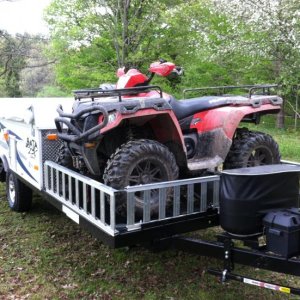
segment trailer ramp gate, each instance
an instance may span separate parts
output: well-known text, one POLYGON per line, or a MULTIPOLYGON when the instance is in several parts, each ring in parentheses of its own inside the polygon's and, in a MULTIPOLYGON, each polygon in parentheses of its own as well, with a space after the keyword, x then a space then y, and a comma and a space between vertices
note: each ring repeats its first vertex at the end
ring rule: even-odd
POLYGON ((88 229, 97 237, 112 247, 120 247, 149 241, 170 236, 176 234, 218 225, 219 191, 219 176, 217 175, 182 180, 127 187, 123 190, 116 190, 97 181, 50 161, 46 161, 44 165, 44 178, 46 195, 56 202, 56 206, 62 210, 67 216, 83 227, 88 229), (154 193, 158 200, 158 213, 151 215, 151 197, 154 193), (125 212, 121 217, 117 212, 117 204, 124 200, 124 208, 125 212), (136 207, 136 200, 143 202, 142 213, 137 214, 136 207))

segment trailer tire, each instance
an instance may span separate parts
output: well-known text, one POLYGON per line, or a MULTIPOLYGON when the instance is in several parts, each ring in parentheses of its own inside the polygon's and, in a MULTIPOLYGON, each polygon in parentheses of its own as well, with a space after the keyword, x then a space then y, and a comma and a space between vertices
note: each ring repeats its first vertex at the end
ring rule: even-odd
MULTIPOLYGON (((116 189, 122 189, 127 186, 128 186, 174 180, 178 178, 178 167, 174 156, 167 147, 154 140, 141 139, 139 140, 132 140, 121 146, 111 157, 106 166, 103 177, 105 184, 106 184, 116 189)), ((142 192, 135 193, 135 211, 137 216, 141 217, 143 214, 143 208, 144 204, 142 192)), ((159 210, 159 205, 158 194, 154 194, 150 196, 150 215, 157 215, 159 210)), ((126 198, 116 201, 116 211, 119 216, 126 216, 126 198)), ((166 205, 170 204, 170 197, 167 197, 166 205)))
POLYGON ((278 145, 274 139, 269 135, 265 133, 259 132, 254 132, 246 130, 243 130, 237 134, 234 140, 230 150, 223 165, 223 169, 230 169, 246 167, 250 167, 264 165, 275 164, 280 163, 281 158, 278 145))
POLYGON ((0 182, 5 182, 6 178, 6 174, 3 160, 1 158, 0 161, 0 182))
POLYGON ((9 206, 13 211, 22 212, 28 211, 31 207, 32 203, 32 190, 21 181, 19 180, 15 174, 15 173, 10 170, 8 170, 6 180, 6 193, 9 206))

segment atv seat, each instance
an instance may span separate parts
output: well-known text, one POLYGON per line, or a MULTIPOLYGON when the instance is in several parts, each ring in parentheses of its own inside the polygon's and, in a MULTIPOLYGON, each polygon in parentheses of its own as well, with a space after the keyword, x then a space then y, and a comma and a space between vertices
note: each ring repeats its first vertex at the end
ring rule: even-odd
POLYGON ((169 103, 173 110, 178 120, 180 120, 189 116, 193 115, 198 112, 204 111, 210 109, 216 108, 229 105, 227 96, 223 98, 219 96, 204 96, 206 97, 201 97, 182 100, 176 100, 175 98, 171 98, 169 102, 169 103))

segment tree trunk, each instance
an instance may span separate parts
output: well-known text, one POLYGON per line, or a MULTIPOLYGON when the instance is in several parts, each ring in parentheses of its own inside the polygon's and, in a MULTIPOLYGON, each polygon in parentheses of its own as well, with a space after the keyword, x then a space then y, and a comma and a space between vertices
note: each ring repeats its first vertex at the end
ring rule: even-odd
POLYGON ((277 115, 276 123, 276 127, 280 129, 284 129, 285 119, 284 108, 284 104, 283 102, 282 107, 280 111, 277 115))

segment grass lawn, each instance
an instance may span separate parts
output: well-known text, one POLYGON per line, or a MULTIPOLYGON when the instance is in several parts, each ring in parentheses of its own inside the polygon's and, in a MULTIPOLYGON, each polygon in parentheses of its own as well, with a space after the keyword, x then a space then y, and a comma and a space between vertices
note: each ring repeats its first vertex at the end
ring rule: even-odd
MULTIPOLYGON (((257 126, 249 126, 252 130, 256 130, 265 132, 273 136, 279 145, 280 151, 283 159, 287 160, 291 160, 300 162, 300 127, 296 131, 292 125, 292 120, 287 118, 286 123, 287 129, 275 129, 275 122, 274 117, 270 116, 265 116, 262 120, 261 124, 257 126)), ((300 126, 300 119, 298 122, 300 126)))
MULTIPOLYGON (((287 295, 234 282, 220 284, 217 278, 208 274, 204 271, 209 267, 222 267, 222 262, 217 260, 185 253, 181 251, 169 250, 157 253, 141 247, 118 249, 114 250, 110 249, 81 229, 64 215, 49 205, 38 196, 34 197, 33 209, 28 213, 19 214, 10 211, 5 200, 5 187, 2 183, 0 187, 0 252, 0 299, 136 299, 245 299, 290 299, 287 295)), ((257 130, 266 131, 273 135, 280 145, 283 159, 300 161, 300 132, 274 130, 263 125, 257 130)), ((264 280, 279 282, 284 285, 299 286, 299 278, 237 265, 235 272, 264 280)), ((216 229, 212 229, 205 231, 198 231, 192 235, 206 237, 213 236, 216 229)))

